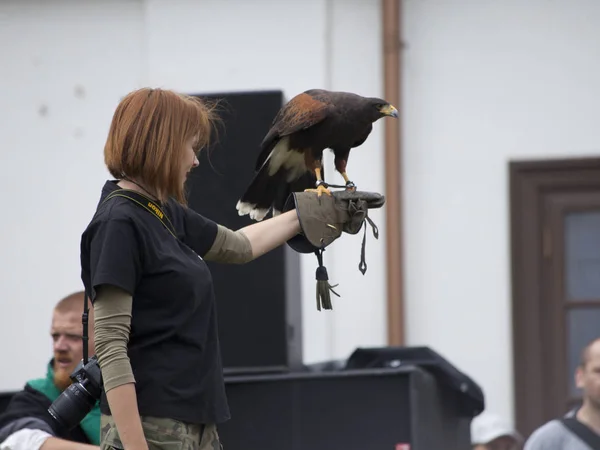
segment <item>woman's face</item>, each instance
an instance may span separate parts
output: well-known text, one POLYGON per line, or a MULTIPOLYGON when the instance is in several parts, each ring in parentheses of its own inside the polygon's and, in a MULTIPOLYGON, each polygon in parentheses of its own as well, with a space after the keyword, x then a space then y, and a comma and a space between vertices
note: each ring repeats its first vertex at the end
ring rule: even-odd
POLYGON ((180 171, 181 183, 185 184, 188 175, 191 170, 199 165, 198 159, 194 150, 194 146, 198 138, 195 137, 190 139, 186 142, 180 171))

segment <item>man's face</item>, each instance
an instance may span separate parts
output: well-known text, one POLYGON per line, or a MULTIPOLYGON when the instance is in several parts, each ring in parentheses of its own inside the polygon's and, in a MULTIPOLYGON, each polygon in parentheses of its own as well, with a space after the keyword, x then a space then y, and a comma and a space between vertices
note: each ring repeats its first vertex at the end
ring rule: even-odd
POLYGON ((584 367, 578 367, 576 375, 576 384, 578 388, 582 389, 584 399, 588 401, 591 405, 600 411, 600 342, 593 343, 587 353, 586 363, 584 367))
POLYGON ((74 311, 66 312, 62 312, 54 311, 52 321, 51 334, 53 341, 55 383, 61 391, 70 385, 70 376, 83 357, 82 326, 80 313, 74 311))

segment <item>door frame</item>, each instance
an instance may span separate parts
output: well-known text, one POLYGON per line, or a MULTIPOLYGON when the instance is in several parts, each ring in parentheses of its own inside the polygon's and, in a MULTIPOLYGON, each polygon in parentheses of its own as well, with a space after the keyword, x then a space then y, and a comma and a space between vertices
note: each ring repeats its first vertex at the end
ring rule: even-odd
POLYGON ((556 381, 543 375, 555 359, 548 350, 548 346, 543 343, 543 326, 552 324, 552 318, 544 315, 544 269, 544 265, 552 245, 552 233, 544 219, 545 203, 549 195, 570 192, 600 191, 600 158, 515 161, 509 163, 511 272, 514 400, 515 426, 526 436, 545 422, 554 418, 554 404, 546 394, 556 388, 556 381))

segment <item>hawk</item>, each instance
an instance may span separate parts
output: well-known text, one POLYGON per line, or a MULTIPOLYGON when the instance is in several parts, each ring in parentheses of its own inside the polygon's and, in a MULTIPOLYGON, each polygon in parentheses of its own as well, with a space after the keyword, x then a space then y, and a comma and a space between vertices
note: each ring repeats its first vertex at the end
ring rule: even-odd
POLYGON ((335 168, 344 179, 346 189, 355 190, 356 186, 349 178, 346 170, 350 150, 363 144, 371 133, 374 122, 384 117, 398 117, 398 110, 388 102, 380 98, 364 97, 354 93, 329 91, 321 89, 311 89, 295 96, 280 109, 261 144, 261 150, 256 163, 254 177, 235 207, 240 216, 248 214, 253 220, 261 221, 271 209, 273 217, 278 215, 283 209, 286 200, 292 192, 309 191, 316 191, 319 196, 323 194, 331 195, 329 184, 325 182, 322 162, 323 152, 328 148, 333 152, 335 168))

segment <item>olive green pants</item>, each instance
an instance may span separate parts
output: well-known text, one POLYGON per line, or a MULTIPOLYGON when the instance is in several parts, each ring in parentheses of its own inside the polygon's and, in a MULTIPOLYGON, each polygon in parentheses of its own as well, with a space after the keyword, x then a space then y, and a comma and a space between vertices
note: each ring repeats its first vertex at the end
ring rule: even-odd
MULTIPOLYGON (((149 417, 141 417, 144 434, 150 450, 223 450, 218 435, 216 425, 212 424, 202 425, 187 424, 173 419, 149 417)), ((116 426, 111 416, 102 414, 101 420, 100 450, 124 449, 118 434, 116 426)))

